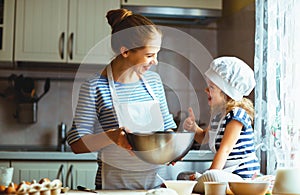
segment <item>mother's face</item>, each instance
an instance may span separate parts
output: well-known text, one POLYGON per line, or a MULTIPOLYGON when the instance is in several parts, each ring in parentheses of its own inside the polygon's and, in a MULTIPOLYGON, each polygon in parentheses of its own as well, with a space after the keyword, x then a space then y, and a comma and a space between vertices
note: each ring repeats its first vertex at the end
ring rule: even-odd
POLYGON ((158 63, 157 56, 160 49, 160 47, 157 47, 147 46, 142 49, 132 50, 128 51, 128 57, 127 59, 131 66, 138 74, 143 74, 148 70, 150 69, 152 65, 157 65, 158 63))
POLYGON ((127 59, 130 64, 138 74, 143 74, 148 70, 150 69, 152 65, 157 65, 158 63, 157 57, 160 50, 161 42, 161 36, 158 36, 154 39, 150 39, 152 40, 147 41, 146 46, 141 48, 130 50, 128 50, 127 59))

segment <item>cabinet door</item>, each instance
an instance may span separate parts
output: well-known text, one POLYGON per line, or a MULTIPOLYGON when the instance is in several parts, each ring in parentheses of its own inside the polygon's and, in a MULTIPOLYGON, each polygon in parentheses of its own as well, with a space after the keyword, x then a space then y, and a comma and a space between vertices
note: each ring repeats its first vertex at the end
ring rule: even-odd
POLYGON ((67 167, 67 163, 65 162, 53 162, 45 161, 47 162, 35 161, 12 161, 11 165, 14 167, 14 173, 13 180, 15 183, 19 183, 22 181, 29 181, 36 180, 38 183, 40 179, 44 178, 48 178, 51 180, 56 179, 57 177, 58 172, 62 164, 66 167, 67 167))
POLYGON ((68 9, 68 0, 18 0, 16 8, 16 34, 15 61, 41 61, 62 62, 66 62, 66 49, 68 9))
POLYGON ((109 25, 106 19, 106 14, 109 10, 114 9, 120 8, 120 0, 108 0, 110 1, 102 0, 70 0, 70 7, 68 47, 68 52, 69 62, 74 63, 81 63, 86 56, 85 62, 90 63, 108 63, 110 59, 110 56, 103 53, 103 51, 88 53, 96 44, 100 42, 104 39, 110 34, 111 30, 109 25))
MULTIPOLYGON (((16 29, 16 38, 15 61, 22 61, 58 62, 80 63, 88 53, 90 49, 94 47, 97 43, 110 34, 110 26, 108 25, 105 17, 108 10, 120 8, 120 0, 76 0, 17 0, 16 29)), ((94 63, 106 63, 110 60, 106 56, 99 52, 94 52, 96 53, 90 56, 94 63)))
POLYGON ((1 160, 0 163, 0 167, 10 167, 10 161, 1 160))
POLYGON ((14 18, 15 0, 3 0, 5 1, 0 1, 0 61, 10 61, 10 63, 13 59, 13 45, 14 25, 14 18))
POLYGON ((68 162, 69 171, 67 173, 66 180, 67 178, 66 185, 67 186, 74 189, 75 187, 79 185, 84 186, 91 189, 95 189, 95 179, 97 171, 98 166, 96 161, 88 162, 84 161, 84 162, 73 161, 75 162, 68 162))

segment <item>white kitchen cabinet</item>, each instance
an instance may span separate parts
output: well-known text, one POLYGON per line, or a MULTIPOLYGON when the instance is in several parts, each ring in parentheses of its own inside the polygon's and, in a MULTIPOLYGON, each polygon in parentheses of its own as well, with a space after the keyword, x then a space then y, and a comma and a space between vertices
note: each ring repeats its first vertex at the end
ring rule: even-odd
POLYGON ((0 167, 10 167, 10 161, 2 160, 0 162, 0 167))
MULTIPOLYGON (((108 10, 120 8, 120 0, 85 0, 18 0, 16 8, 16 34, 15 61, 27 61, 77 63, 81 63, 84 58, 88 53, 98 42, 102 40, 110 34, 110 28, 105 17, 108 10)), ((98 53, 94 53, 91 57, 95 63, 107 63, 109 59, 98 53)))
POLYGON ((4 0, 0 1, 0 61, 3 62, 12 62, 13 58, 13 48, 14 28, 14 18, 15 0, 4 0))
POLYGON ((14 173, 13 180, 15 183, 19 183, 22 181, 28 181, 37 180, 38 183, 40 179, 44 178, 48 178, 51 180, 57 178, 57 175, 61 166, 62 165, 66 166, 68 164, 65 162, 59 162, 39 161, 12 161, 11 164, 13 168, 14 166, 14 173))
POLYGON ((71 162, 68 162, 68 171, 66 175, 66 185, 74 189, 75 188, 79 185, 84 186, 91 189, 95 189, 95 179, 98 167, 98 166, 95 160, 95 162, 82 162, 75 161, 71 162))
POLYGON ((95 188, 95 178, 97 170, 97 165, 96 161, 37 161, 12 161, 11 164, 14 169, 14 173, 13 180, 15 183, 19 183, 22 181, 29 181, 36 180, 38 181, 43 178, 48 178, 51 180, 58 178, 63 182, 63 186, 67 186, 73 189, 78 185, 86 186, 87 187, 93 189, 95 188))

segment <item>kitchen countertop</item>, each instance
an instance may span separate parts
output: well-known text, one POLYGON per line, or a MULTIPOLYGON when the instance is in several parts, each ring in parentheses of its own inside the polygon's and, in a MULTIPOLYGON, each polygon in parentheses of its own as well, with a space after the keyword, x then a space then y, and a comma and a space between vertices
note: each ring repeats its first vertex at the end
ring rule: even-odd
POLYGON ((0 160, 75 160, 79 160, 92 161, 97 159, 97 153, 74 154, 73 152, 62 152, 44 151, 0 151, 0 160))
POLYGON ((184 156, 183 161, 212 161, 214 157, 215 154, 212 151, 208 150, 190 150, 187 155, 184 156))
MULTIPOLYGON (((97 158, 97 153, 95 152, 93 153, 75 154, 73 152, 69 152, 41 151, 0 151, 0 160, 87 160, 85 161, 92 160, 96 160, 97 158)), ((214 155, 211 151, 205 150, 190 150, 186 156, 181 160, 186 161, 212 161, 214 155)))

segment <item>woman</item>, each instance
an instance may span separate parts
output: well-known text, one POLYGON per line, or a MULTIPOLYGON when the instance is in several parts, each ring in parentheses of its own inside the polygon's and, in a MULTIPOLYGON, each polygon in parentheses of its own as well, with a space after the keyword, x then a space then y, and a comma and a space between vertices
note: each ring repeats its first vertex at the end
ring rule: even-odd
POLYGON ((168 109, 162 82, 158 74, 149 70, 151 66, 157 64, 157 55, 160 49, 162 38, 162 34, 152 22, 148 19, 125 9, 110 10, 106 17, 112 29, 111 45, 116 57, 111 62, 101 73, 97 73, 91 78, 84 82, 81 88, 72 128, 68 133, 68 142, 71 148, 74 153, 81 153, 95 151, 99 151, 99 166, 96 179, 96 189, 148 189, 159 187, 161 183, 156 174, 162 166, 149 164, 139 159, 130 152, 131 147, 128 143, 123 131, 123 127, 131 131, 138 132, 167 130, 171 128, 176 128, 173 118, 168 109))
POLYGON ((200 143, 204 141, 208 142, 210 148, 215 154, 214 158, 209 170, 204 173, 199 179, 196 187, 196 191, 203 192, 203 181, 223 181, 249 179, 255 174, 258 174, 260 170, 260 165, 255 153, 254 132, 252 125, 254 116, 254 110, 252 102, 248 99, 244 97, 250 94, 255 85, 254 74, 250 67, 243 61, 235 57, 221 57, 216 59, 211 63, 210 67, 205 73, 207 80, 207 86, 206 91, 211 112, 211 119, 210 126, 206 129, 201 129, 195 122, 195 117, 191 108, 189 110, 189 116, 184 122, 184 129, 195 132, 195 140, 200 143))

